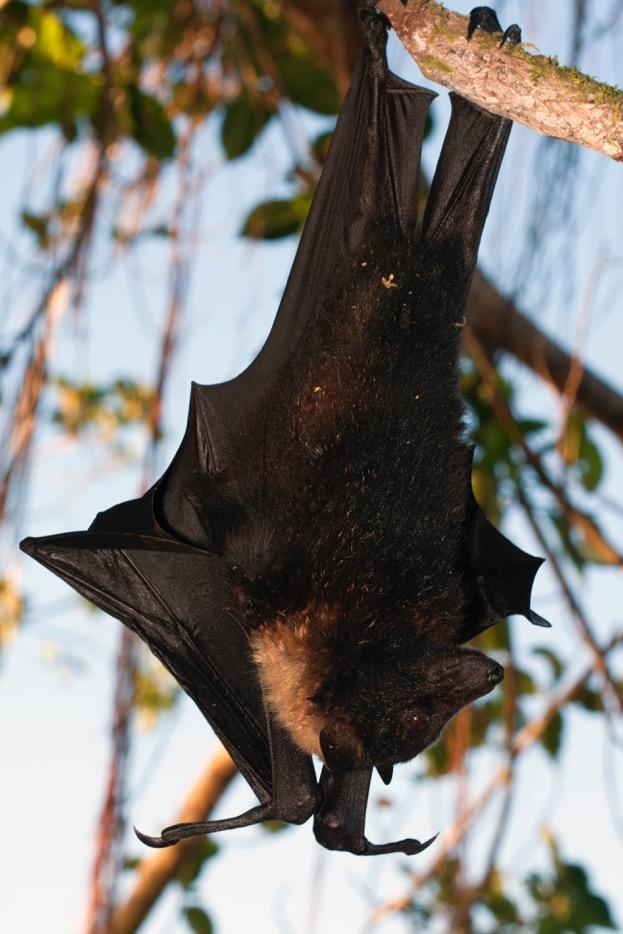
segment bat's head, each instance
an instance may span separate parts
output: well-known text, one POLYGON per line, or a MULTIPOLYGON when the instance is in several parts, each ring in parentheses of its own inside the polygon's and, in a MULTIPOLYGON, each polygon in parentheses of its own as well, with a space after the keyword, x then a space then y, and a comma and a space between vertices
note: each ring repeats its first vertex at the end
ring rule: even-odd
POLYGON ((464 706, 490 692, 503 678, 502 666, 476 650, 445 646, 440 650, 402 658, 393 653, 381 658, 363 659, 317 696, 316 701, 325 708, 326 724, 321 731, 319 741, 325 763, 330 769, 341 771, 374 766, 386 766, 411 759, 435 741, 449 720, 464 706))

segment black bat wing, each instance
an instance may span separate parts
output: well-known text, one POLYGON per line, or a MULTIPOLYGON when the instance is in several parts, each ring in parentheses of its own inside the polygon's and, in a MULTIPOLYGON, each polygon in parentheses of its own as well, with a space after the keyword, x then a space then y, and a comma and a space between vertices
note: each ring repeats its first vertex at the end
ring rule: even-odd
POLYGON ((194 833, 227 829, 268 819, 281 819, 296 823, 308 819, 317 803, 316 781, 311 762, 267 716, 246 635, 229 608, 225 565, 217 555, 174 539, 159 526, 152 510, 153 490, 142 497, 100 513, 88 531, 25 539, 20 547, 106 612, 122 621, 151 648, 206 717, 260 801, 260 806, 239 817, 197 825, 167 828, 161 838, 145 838, 153 845, 166 845, 194 833))
POLYGON ((551 624, 531 608, 531 595, 536 574, 544 562, 543 558, 532 556, 516 546, 489 522, 475 498, 471 489, 472 451, 469 457, 467 472, 470 486, 467 511, 467 528, 465 564, 475 581, 474 601, 472 611, 468 614, 464 628, 460 635, 461 641, 468 641, 504 617, 515 614, 524 616, 535 625, 549 629, 551 624))
MULTIPOLYGON (((460 309, 464 306, 476 261, 482 232, 512 124, 478 107, 456 94, 451 93, 452 116, 435 172, 422 223, 422 237, 427 249, 430 265, 446 270, 443 280, 445 288, 449 282, 453 293, 451 303, 460 309)), ((486 519, 473 494, 471 479, 473 451, 469 451, 465 480, 468 487, 466 553, 464 557, 466 568, 476 580, 474 605, 461 634, 462 641, 469 640, 504 616, 518 614, 526 616, 534 625, 549 627, 549 622, 531 609, 531 595, 534 578, 544 559, 531 556, 514 545, 486 519)))

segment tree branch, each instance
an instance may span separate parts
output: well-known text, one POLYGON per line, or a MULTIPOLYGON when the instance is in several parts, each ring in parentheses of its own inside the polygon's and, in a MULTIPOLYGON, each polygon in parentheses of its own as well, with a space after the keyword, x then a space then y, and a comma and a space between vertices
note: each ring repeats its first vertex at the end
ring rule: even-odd
POLYGON ((483 108, 522 123, 544 134, 576 143, 599 152, 617 161, 623 161, 623 92, 586 76, 574 68, 560 67, 555 59, 527 52, 523 47, 498 49, 500 36, 491 36, 479 30, 469 43, 466 38, 468 18, 444 9, 436 0, 411 0, 406 10, 400 0, 381 0, 379 7, 389 18, 399 37, 426 77, 459 93, 483 108))
MULTIPOLYGON (((138 869, 134 886, 126 901, 117 907, 113 912, 108 934, 134 934, 150 912, 168 884, 178 876, 185 861, 191 858, 203 841, 201 837, 188 839, 172 847, 159 850, 152 855, 142 860, 138 869)), ((175 819, 174 823, 204 821, 238 771, 225 749, 220 747, 188 794, 175 819)))
MULTIPOLYGON (((565 390, 569 373, 573 366, 573 357, 546 335, 513 305, 512 301, 500 293, 484 275, 477 271, 474 278, 468 304, 467 317, 478 338, 489 351, 501 350, 511 354, 531 369, 541 378, 551 382, 561 393, 565 390)), ((585 412, 611 430, 618 439, 623 442, 623 397, 613 388, 590 369, 585 369, 580 382, 576 399, 585 412)))

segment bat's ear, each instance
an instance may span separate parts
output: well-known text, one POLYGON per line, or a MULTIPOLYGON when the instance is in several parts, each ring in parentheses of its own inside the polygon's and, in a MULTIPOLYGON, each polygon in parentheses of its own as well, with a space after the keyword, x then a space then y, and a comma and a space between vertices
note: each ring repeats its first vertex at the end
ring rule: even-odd
POLYGON ((363 746, 354 728, 343 719, 337 719, 322 729, 319 738, 321 750, 325 764, 329 770, 339 772, 347 772, 359 766, 363 757, 363 746))

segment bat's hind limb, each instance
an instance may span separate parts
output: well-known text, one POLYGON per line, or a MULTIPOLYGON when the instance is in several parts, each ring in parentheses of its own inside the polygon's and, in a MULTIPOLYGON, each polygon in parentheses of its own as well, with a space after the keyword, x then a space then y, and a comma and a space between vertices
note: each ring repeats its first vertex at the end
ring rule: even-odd
POLYGON ((373 844, 365 836, 365 821, 372 769, 355 770, 342 774, 323 768, 320 783, 322 802, 315 816, 314 825, 314 833, 317 841, 327 849, 345 851, 357 855, 370 856, 397 853, 412 855, 420 853, 433 843, 437 834, 424 842, 409 838, 385 844, 373 844))
POLYGON ((491 34, 498 33, 503 33, 499 48, 501 48, 507 41, 512 45, 516 45, 520 43, 522 38, 521 29, 517 24, 513 24, 504 31, 499 21, 496 13, 491 7, 485 6, 479 6, 472 9, 470 13, 470 18, 467 31, 467 38, 469 42, 477 29, 481 29, 486 32, 491 34))

